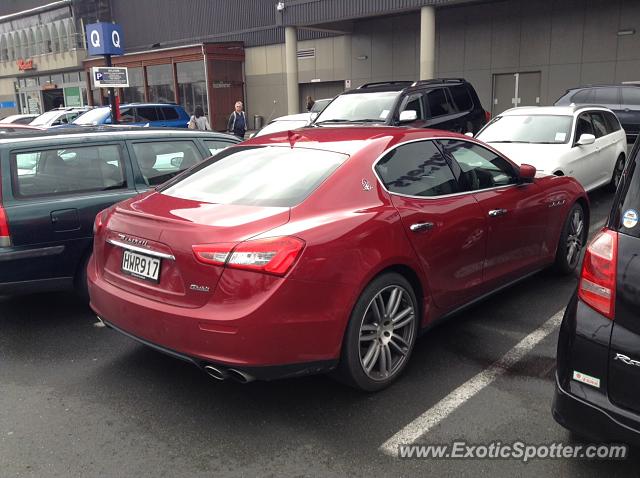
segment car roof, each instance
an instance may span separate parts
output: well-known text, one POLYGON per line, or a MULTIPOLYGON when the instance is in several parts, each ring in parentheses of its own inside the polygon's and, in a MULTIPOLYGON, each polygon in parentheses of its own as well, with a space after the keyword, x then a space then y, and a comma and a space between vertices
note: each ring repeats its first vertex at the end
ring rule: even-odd
POLYGON ((511 116, 534 115, 548 115, 571 116, 584 110, 589 110, 610 111, 608 108, 596 105, 578 105, 572 104, 565 106, 537 106, 512 108, 501 113, 496 116, 511 116))
POLYGON ((404 127, 378 126, 354 127, 355 126, 343 127, 338 126, 328 127, 309 127, 286 131, 272 133, 250 139, 240 144, 240 146, 251 145, 301 147, 331 151, 352 155, 374 143, 378 143, 380 152, 395 144, 413 140, 443 138, 461 139, 476 142, 471 138, 460 134, 442 130, 404 127))
POLYGON ((85 127, 78 126, 73 128, 63 128, 29 132, 15 137, 4 137, 0 139, 0 146, 9 143, 29 142, 27 143, 66 140, 80 140, 93 139, 97 141, 104 140, 115 140, 145 138, 157 138, 161 139, 175 137, 192 137, 213 138, 237 140, 234 136, 222 133, 184 129, 107 126, 85 127))
POLYGON ((434 79, 413 81, 409 80, 373 82, 364 84, 355 89, 345 91, 343 94, 371 93, 378 92, 400 92, 405 90, 409 92, 431 88, 466 84, 468 82, 463 78, 436 78, 434 79))

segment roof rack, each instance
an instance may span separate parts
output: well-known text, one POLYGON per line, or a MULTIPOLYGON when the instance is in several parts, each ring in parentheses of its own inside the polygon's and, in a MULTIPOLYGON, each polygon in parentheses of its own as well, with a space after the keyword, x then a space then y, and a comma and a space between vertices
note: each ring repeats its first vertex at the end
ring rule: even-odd
POLYGON ((357 89, 372 88, 372 87, 385 86, 391 86, 396 85, 409 86, 413 83, 410 81, 383 81, 381 82, 376 82, 366 83, 358 87, 357 89))
POLYGON ((411 86, 417 86, 430 84, 449 83, 462 83, 466 81, 464 78, 435 78, 433 79, 423 80, 419 80, 413 83, 411 86))

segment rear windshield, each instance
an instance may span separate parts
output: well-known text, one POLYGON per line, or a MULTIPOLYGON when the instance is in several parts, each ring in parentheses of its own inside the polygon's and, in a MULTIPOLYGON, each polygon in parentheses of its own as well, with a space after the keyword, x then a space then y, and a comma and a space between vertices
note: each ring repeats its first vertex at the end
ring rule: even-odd
POLYGON ((73 124, 88 126, 89 125, 98 125, 103 123, 110 114, 110 108, 95 108, 97 109, 90 110, 85 113, 81 115, 73 121, 73 124))
POLYGON ((631 180, 628 184, 623 186, 624 188, 620 202, 621 206, 618 211, 619 217, 618 228, 619 232, 640 238, 640 165, 638 155, 639 145, 637 140, 634 149, 636 153, 634 162, 628 172, 631 176, 631 180))
POLYGON ((345 154, 305 148, 291 148, 287 146, 260 146, 258 147, 237 147, 226 149, 176 181, 161 189, 161 193, 169 196, 209 203, 262 206, 267 207, 293 207, 305 199, 349 157, 345 154))

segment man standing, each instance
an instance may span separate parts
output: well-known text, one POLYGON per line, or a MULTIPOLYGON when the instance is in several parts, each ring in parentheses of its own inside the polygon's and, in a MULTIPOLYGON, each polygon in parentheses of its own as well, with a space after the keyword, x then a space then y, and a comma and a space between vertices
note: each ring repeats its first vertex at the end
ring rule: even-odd
POLYGON ((233 134, 242 140, 244 140, 247 125, 246 121, 246 117, 243 108, 243 104, 240 100, 235 103, 235 109, 230 116, 228 122, 228 127, 227 129, 229 133, 233 134))

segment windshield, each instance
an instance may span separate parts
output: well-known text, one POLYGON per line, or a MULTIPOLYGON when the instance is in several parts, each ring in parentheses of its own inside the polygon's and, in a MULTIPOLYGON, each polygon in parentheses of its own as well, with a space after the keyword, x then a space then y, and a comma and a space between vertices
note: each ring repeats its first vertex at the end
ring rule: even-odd
POLYGON ((497 117, 478 134, 476 138, 487 143, 521 143, 544 144, 564 144, 568 142, 571 136, 572 116, 544 115, 507 115, 497 117))
POLYGON ((30 124, 33 125, 46 125, 54 121, 57 117, 61 115, 61 111, 50 111, 42 114, 34 119, 30 124))
POLYGON ((289 130, 293 130, 304 127, 308 125, 308 121, 302 120, 285 120, 281 121, 274 121, 270 123, 260 130, 255 136, 260 136, 272 133, 280 132, 289 130))
POLYGON ((190 172, 184 177, 160 190, 165 195, 201 202, 223 204, 250 205, 268 207, 292 207, 304 200, 347 159, 347 155, 339 153, 305 148, 294 148, 279 146, 260 146, 258 147, 237 147, 226 149, 190 172))
POLYGON ((110 114, 110 109, 107 107, 103 107, 90 110, 76 118, 72 123, 78 125, 96 125, 103 124, 104 122, 110 114))
POLYGON ((336 123, 353 121, 356 122, 364 121, 369 122, 385 122, 388 118, 395 102, 400 93, 396 91, 389 92, 359 93, 341 95, 334 99, 320 114, 314 124, 327 123, 336 123))

